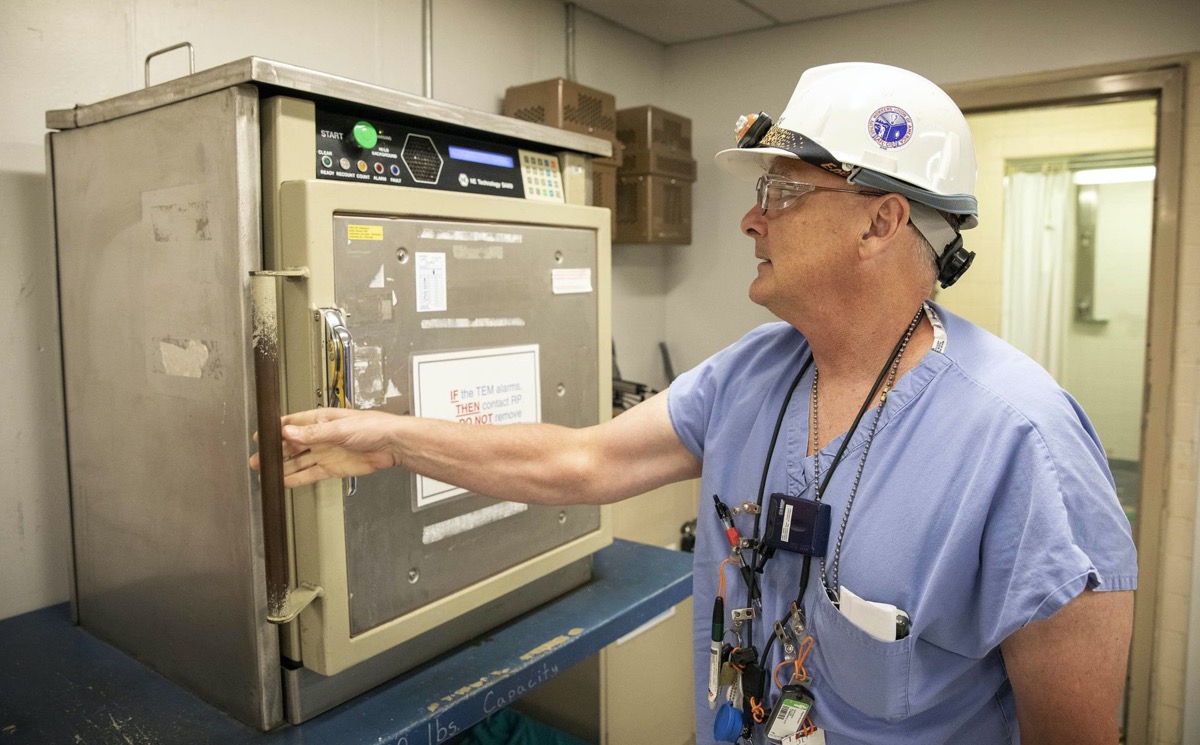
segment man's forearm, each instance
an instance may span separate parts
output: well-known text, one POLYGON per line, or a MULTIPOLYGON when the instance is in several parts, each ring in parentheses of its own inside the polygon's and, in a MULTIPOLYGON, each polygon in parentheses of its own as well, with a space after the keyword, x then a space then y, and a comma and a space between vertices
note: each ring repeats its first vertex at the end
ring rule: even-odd
POLYGON ((496 498, 543 504, 612 502, 629 495, 614 493, 613 483, 599 477, 601 470, 590 442, 589 430, 577 430, 550 424, 472 425, 411 417, 397 417, 390 446, 397 465, 420 474, 496 498))
MULTIPOLYGON (((608 503, 641 493, 671 482, 700 475, 700 462, 681 444, 671 424, 664 395, 659 395, 611 421, 578 430, 550 424, 472 425, 375 412, 325 408, 291 414, 283 418, 285 484, 292 489, 324 479, 357 476, 396 466, 491 497, 534 503, 608 503)), ((257 468, 257 454, 250 463, 257 468)))

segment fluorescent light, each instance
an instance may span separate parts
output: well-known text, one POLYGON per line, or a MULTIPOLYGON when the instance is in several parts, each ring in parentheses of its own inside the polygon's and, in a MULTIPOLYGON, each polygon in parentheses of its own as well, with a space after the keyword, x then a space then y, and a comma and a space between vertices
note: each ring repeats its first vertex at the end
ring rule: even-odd
POLYGON ((1138 167, 1108 168, 1076 171, 1073 175, 1073 183, 1077 185, 1087 185, 1154 181, 1156 170, 1154 166, 1138 167))

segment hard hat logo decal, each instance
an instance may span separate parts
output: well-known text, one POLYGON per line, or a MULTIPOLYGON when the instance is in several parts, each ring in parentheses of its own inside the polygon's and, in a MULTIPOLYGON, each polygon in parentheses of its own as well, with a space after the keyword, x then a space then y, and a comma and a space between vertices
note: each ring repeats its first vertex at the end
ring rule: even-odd
POLYGON ((868 132, 871 138, 883 149, 892 149, 901 147, 909 142, 912 135, 913 125, 911 117, 904 110, 894 106, 886 106, 876 110, 871 116, 868 125, 868 132))

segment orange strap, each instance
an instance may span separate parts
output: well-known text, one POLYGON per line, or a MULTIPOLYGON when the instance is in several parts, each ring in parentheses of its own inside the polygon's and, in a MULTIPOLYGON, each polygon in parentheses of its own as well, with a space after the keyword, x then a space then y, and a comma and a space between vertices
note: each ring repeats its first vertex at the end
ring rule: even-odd
POLYGON ((809 678, 804 667, 804 661, 814 645, 814 641, 812 636, 806 636, 800 643, 798 647, 798 651, 793 674, 793 679, 799 681, 809 678))
POLYGON ((763 723, 766 719, 766 712, 761 703, 753 697, 749 697, 753 718, 756 723, 763 723))
POLYGON ((719 579, 717 595, 724 600, 725 598, 725 580, 724 569, 726 564, 735 563, 733 559, 727 558, 722 561, 718 569, 719 575, 719 579))

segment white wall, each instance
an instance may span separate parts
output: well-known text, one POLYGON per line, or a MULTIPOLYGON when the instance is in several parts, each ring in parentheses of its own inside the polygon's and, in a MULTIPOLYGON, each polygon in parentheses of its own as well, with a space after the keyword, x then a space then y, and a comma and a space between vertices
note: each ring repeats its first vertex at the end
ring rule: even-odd
MULTIPOLYGON (((956 0, 925 0, 917 3, 668 48, 663 107, 691 118, 699 178, 694 191, 693 245, 670 253, 667 269, 667 335, 680 370, 688 368, 770 316, 746 300, 746 289, 755 272, 751 241, 738 233, 738 221, 751 202, 752 185, 733 182, 713 166, 711 154, 732 144, 732 124, 741 113, 764 110, 778 117, 803 69, 832 61, 869 61, 905 66, 943 85, 1200 50, 1200 5, 1194 0, 1153 0, 1136 4, 1118 0, 1015 0, 987 3, 956 0)), ((945 293, 969 291, 970 272, 961 284, 945 293)), ((988 220, 988 205, 981 205, 981 219, 988 220)))
MULTIPOLYGON (((414 93, 422 92, 421 0, 342 0, 336 3, 290 0, 251 2, 228 0, 5 0, 0 25, 0 98, 6 113, 0 120, 0 343, 0 377, 7 385, 0 402, 0 437, 7 465, 0 496, 0 619, 68 599, 69 523, 52 230, 44 153, 44 111, 99 101, 143 86, 143 58, 152 51, 186 40, 195 44, 198 70, 256 55, 414 93)), ((506 86, 565 75, 565 10, 558 0, 437 0, 434 4, 434 93, 437 98, 485 111, 499 112, 506 86)), ((661 97, 663 47, 581 12, 576 17, 576 69, 579 82, 616 94, 619 107, 651 102, 661 97)), ((636 308, 639 316, 618 313, 613 335, 631 348, 652 347, 663 337, 662 264, 644 270, 641 255, 617 252, 614 286, 618 308, 636 308)), ((174 52, 154 62, 153 83, 186 73, 186 52, 174 52)), ((628 378, 647 377, 632 353, 621 358, 628 378)))
POLYGON ((1137 182, 1099 185, 1095 251, 1095 317, 1106 321, 1102 324, 1070 322, 1066 348, 1066 379, 1063 383, 1088 413, 1110 459, 1137 462, 1140 458, 1142 410, 1153 209, 1153 182, 1137 182))

